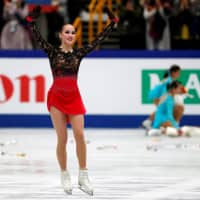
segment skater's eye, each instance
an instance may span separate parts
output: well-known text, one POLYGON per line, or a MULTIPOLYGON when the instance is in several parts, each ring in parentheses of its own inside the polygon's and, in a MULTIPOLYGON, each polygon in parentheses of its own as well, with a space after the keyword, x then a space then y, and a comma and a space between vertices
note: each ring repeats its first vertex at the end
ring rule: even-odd
POLYGON ((70 34, 70 32, 73 36, 75 33, 75 31, 69 32, 71 31, 65 31, 66 34, 70 34))

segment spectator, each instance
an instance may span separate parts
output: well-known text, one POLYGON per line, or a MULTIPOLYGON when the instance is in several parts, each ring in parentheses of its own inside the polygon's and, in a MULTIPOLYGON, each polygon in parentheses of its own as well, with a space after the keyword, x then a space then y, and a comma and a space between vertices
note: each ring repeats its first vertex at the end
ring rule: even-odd
POLYGON ((191 30, 191 36, 195 39, 199 39, 200 37, 200 0, 191 0, 190 6, 189 8, 192 15, 191 30))
POLYGON ((27 30, 26 30, 24 25, 25 19, 28 14, 28 8, 24 1, 22 0, 14 0, 10 1, 6 1, 3 12, 3 16, 6 21, 6 23, 4 27, 3 28, 1 38, 1 48, 4 49, 32 49, 32 43, 29 35, 27 30))
POLYGON ((123 2, 123 6, 121 6, 120 11, 120 19, 119 30, 121 30, 120 37, 120 48, 125 49, 144 49, 145 47, 145 34, 144 36, 145 22, 143 16, 143 9, 141 5, 135 0, 126 0, 123 2))
POLYGON ((189 8, 190 6, 189 0, 180 0, 179 3, 179 13, 178 15, 179 27, 181 39, 187 40, 190 39, 190 26, 192 19, 192 15, 189 8))
POLYGON ((175 1, 173 15, 170 21, 171 27, 172 42, 173 48, 184 49, 199 49, 199 45, 200 39, 199 41, 200 33, 200 1, 198 0, 178 0, 180 1, 175 1))
POLYGON ((149 50, 169 50, 171 47, 170 43, 170 39, 169 18, 171 10, 171 3, 167 0, 147 0, 147 1, 144 6, 144 17, 146 20, 146 48, 149 50))
POLYGON ((2 1, 4 0, 0 1, 0 34, 2 29, 2 28, 4 24, 3 15, 4 1, 2 1))
POLYGON ((73 23, 77 16, 79 16, 82 8, 82 0, 67 0, 67 11, 69 19, 69 23, 73 24, 73 23))

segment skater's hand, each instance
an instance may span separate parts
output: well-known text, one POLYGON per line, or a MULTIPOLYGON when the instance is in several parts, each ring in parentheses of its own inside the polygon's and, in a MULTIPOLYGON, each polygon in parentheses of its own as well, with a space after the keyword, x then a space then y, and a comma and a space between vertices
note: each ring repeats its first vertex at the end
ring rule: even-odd
POLYGON ((105 7, 105 11, 108 15, 111 21, 114 21, 112 22, 118 23, 119 22, 119 18, 116 17, 111 11, 108 7, 105 7))
POLYGON ((29 22, 35 21, 40 15, 41 13, 41 6, 35 6, 32 11, 27 17, 26 20, 29 22))

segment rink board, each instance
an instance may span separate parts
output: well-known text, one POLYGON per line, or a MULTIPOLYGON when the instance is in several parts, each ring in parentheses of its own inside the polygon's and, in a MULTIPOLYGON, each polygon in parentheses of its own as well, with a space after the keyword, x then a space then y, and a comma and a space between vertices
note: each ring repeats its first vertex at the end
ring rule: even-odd
MULTIPOLYGON (((141 126, 141 122, 147 118, 149 116, 145 115, 86 115, 85 118, 85 127, 88 128, 126 128, 140 128, 141 126)), ((27 115, 0 115, 0 127, 3 128, 9 127, 12 128, 18 128, 22 127, 27 128, 31 127, 32 128, 41 128, 52 127, 52 124, 49 115, 29 115, 25 114, 27 115)), ((180 124, 181 126, 184 125, 199 126, 200 122, 200 117, 197 115, 185 115, 182 120, 180 124)))
MULTIPOLYGON (((192 99, 187 98, 185 102, 185 115, 181 123, 189 125, 199 125, 200 117, 200 64, 199 51, 192 51, 158 52, 154 51, 150 52, 142 51, 96 51, 83 60, 80 67, 78 80, 81 93, 87 110, 85 127, 116 128, 130 128, 139 127, 142 121, 155 109, 152 103, 148 101, 147 96, 149 90, 160 81, 162 72, 173 64, 177 64, 181 66, 183 75, 181 80, 188 89, 189 93, 193 95, 192 99)), ((46 98, 48 90, 52 82, 52 78, 48 60, 42 52, 38 51, 20 51, 18 52, 0 51, 0 127, 51 127, 48 111, 46 105, 46 98)))

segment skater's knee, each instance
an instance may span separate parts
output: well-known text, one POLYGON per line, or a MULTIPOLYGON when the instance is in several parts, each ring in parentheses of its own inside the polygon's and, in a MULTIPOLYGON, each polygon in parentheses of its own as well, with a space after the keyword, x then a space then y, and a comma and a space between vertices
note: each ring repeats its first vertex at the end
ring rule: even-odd
POLYGON ((58 146, 66 146, 67 142, 67 137, 61 137, 63 138, 58 138, 57 143, 58 146))
POLYGON ((82 130, 77 130, 74 134, 74 135, 76 142, 84 142, 85 141, 84 134, 82 130))
POLYGON ((175 120, 179 122, 181 119, 183 115, 184 111, 184 106, 182 105, 176 105, 174 108, 174 112, 173 113, 175 120))
POLYGON ((175 114, 178 115, 182 115, 184 111, 184 106, 182 105, 178 105, 178 104, 174 106, 174 116, 175 114))

